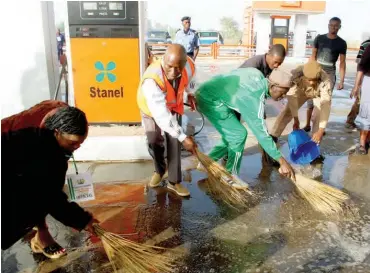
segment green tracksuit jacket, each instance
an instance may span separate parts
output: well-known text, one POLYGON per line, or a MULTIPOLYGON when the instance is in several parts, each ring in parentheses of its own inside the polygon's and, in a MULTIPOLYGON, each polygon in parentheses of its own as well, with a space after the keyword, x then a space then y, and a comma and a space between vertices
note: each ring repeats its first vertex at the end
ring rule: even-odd
POLYGON ((215 127, 222 137, 221 143, 214 147, 209 156, 216 161, 228 155, 228 160, 225 168, 234 175, 239 173, 241 161, 247 136, 247 130, 238 120, 235 115, 234 111, 238 111, 263 148, 273 159, 277 160, 282 156, 276 145, 270 136, 267 130, 264 119, 264 107, 266 98, 269 96, 268 89, 268 81, 260 71, 254 68, 239 68, 227 74, 219 75, 204 83, 199 87, 196 93, 197 106, 199 111, 204 114, 207 118, 215 127))

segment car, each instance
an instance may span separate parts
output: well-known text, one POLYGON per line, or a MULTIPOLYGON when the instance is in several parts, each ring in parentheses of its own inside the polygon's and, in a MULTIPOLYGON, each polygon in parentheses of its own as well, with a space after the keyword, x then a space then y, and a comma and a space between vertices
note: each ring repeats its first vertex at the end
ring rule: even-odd
POLYGON ((166 46, 151 46, 150 44, 171 44, 172 42, 170 34, 169 35, 168 31, 158 30, 151 30, 147 32, 145 39, 146 43, 148 43, 149 45, 149 49, 156 52, 159 51, 161 52, 166 50, 166 46))

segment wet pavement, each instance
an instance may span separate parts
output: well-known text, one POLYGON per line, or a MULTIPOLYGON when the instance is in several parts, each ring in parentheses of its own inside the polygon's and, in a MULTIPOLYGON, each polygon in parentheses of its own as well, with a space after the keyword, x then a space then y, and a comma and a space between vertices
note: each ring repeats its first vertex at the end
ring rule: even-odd
MULTIPOLYGON (((183 163, 184 185, 191 191, 191 197, 187 199, 179 197, 163 188, 149 189, 145 186, 153 170, 152 162, 97 164, 79 163, 79 171, 92 171, 95 185, 96 200, 87 202, 81 204, 98 218, 105 229, 125 236, 135 241, 152 243, 161 246, 180 249, 178 256, 178 265, 174 272, 200 273, 205 272, 223 273, 266 272, 271 273, 280 272, 295 273, 312 272, 348 273, 370 273, 370 156, 362 156, 348 153, 350 149, 358 142, 358 132, 349 132, 344 130, 343 123, 351 102, 347 97, 348 91, 336 91, 334 98, 334 110, 327 130, 327 134, 321 146, 325 159, 322 164, 302 169, 307 175, 348 192, 359 211, 357 218, 335 217, 326 217, 312 210, 308 204, 296 195, 292 183, 280 176, 275 168, 262 167, 261 156, 252 135, 250 135, 242 164, 241 178, 250 184, 260 197, 250 202, 249 208, 238 210, 229 208, 213 196, 209 196, 201 180, 206 176, 195 170, 185 171, 195 166, 196 161, 184 153, 183 163)), ((56 240, 70 251, 67 256, 57 261, 51 261, 38 254, 32 254, 28 242, 32 236, 31 234, 14 245, 11 249, 2 252, 2 272, 112 272, 111 268, 106 267, 107 259, 97 237, 89 237, 85 232, 79 233, 64 226, 51 218, 47 219, 51 231, 56 240)), ((218 140, 218 136, 212 127, 206 125, 205 129, 197 136, 201 149, 207 152, 218 140)), ((290 126, 280 141, 282 151, 286 156, 288 151, 286 141, 290 126)), ((275 106, 268 108, 268 116, 274 116, 278 112, 275 106)), ((350 89, 350 76, 345 88, 350 89)))

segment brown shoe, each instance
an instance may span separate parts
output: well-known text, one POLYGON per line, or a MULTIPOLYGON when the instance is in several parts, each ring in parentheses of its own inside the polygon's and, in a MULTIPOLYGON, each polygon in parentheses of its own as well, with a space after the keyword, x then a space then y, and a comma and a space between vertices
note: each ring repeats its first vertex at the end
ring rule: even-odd
POLYGON ((175 184, 167 183, 167 188, 172 191, 176 193, 178 195, 184 197, 190 196, 190 193, 186 187, 185 187, 180 183, 175 184))
POLYGON ((161 182, 162 182, 162 178, 158 173, 154 173, 154 174, 151 179, 149 183, 149 185, 152 189, 153 188, 160 186, 161 182))

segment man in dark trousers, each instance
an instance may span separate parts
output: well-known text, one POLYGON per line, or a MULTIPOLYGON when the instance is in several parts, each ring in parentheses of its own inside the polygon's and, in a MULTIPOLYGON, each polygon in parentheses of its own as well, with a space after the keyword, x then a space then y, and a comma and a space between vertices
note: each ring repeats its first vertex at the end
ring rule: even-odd
MULTIPOLYGON (((271 74, 272 70, 278 68, 282 64, 284 60, 286 55, 286 51, 284 46, 280 44, 276 44, 272 46, 267 54, 257 55, 253 57, 246 60, 239 68, 255 68, 259 70, 267 78, 271 74)), ((263 161, 267 162, 271 161, 270 157, 261 149, 263 152, 263 161)), ((236 118, 240 121, 242 115, 238 112, 235 112, 236 118)), ((223 163, 226 164, 228 158, 227 157, 223 158, 223 163)), ((264 115, 264 119, 266 119, 266 115, 264 115)))
MULTIPOLYGON (((311 60, 316 61, 320 64, 322 68, 328 75, 331 80, 332 84, 332 88, 333 90, 335 85, 336 79, 336 64, 339 57, 340 63, 340 82, 338 83, 337 90, 343 90, 344 81, 346 70, 346 58, 347 42, 337 35, 341 27, 341 21, 338 17, 334 17, 330 19, 328 27, 329 31, 327 34, 317 36, 314 41, 314 47, 312 53, 311 60)), ((309 100, 307 103, 307 116, 306 125, 303 129, 308 132, 311 131, 311 119, 314 107, 313 101, 309 100)))

